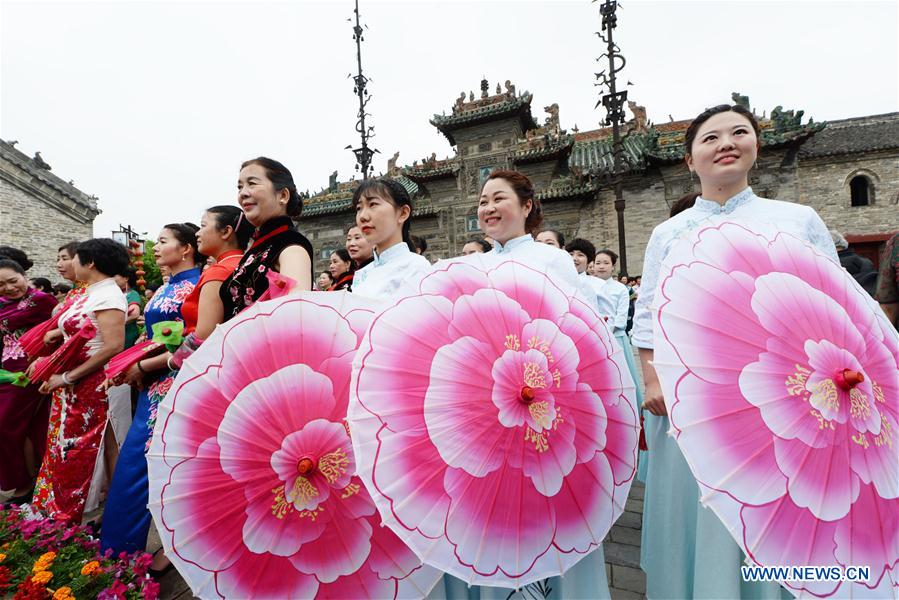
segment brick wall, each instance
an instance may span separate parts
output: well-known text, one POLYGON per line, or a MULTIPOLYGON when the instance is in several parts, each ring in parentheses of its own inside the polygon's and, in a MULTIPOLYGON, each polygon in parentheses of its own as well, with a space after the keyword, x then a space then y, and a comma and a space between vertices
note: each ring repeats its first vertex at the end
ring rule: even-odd
POLYGON ((58 247, 70 241, 92 238, 92 223, 82 223, 4 180, 0 178, 0 245, 9 245, 23 249, 35 264, 27 274, 29 278, 46 277, 54 283, 62 281, 55 270, 55 263, 58 247))

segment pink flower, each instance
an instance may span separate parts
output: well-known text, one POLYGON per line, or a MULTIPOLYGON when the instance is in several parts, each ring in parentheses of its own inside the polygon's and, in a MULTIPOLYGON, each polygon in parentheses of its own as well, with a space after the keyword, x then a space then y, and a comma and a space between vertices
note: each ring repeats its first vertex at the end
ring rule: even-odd
MULTIPOLYGON (((899 562, 899 466, 896 435, 899 430, 899 364, 896 351, 899 338, 883 324, 876 303, 838 266, 794 237, 783 233, 770 240, 730 223, 702 231, 689 259, 679 258, 661 285, 659 323, 663 341, 657 344, 656 365, 665 378, 672 427, 679 432, 678 441, 700 482, 738 502, 747 551, 761 564, 870 565, 873 572, 869 587, 876 587, 886 571, 899 562), (871 535, 868 525, 858 526, 862 514, 884 535, 871 535), (704 293, 695 293, 699 281, 704 293)), ((811 592, 822 593, 822 586, 806 586, 811 592)))
POLYGON ((615 364, 624 359, 601 319, 584 303, 565 294, 542 274, 511 261, 488 272, 472 264, 456 263, 423 279, 420 295, 407 298, 375 318, 360 350, 356 386, 352 391, 363 409, 351 411, 350 419, 364 476, 369 477, 386 520, 411 533, 405 540, 420 554, 449 557, 438 565, 467 580, 483 582, 522 578, 573 564, 586 553, 596 548, 621 510, 634 472, 637 431, 630 376, 615 364), (380 422, 373 430, 366 421, 380 422))
POLYGON ((298 598, 337 596, 354 589, 352 596, 394 597, 399 582, 420 566, 420 562, 390 531, 380 526, 375 506, 355 472, 355 460, 345 421, 352 358, 370 312, 362 299, 336 296, 314 301, 296 298, 260 303, 232 321, 206 341, 181 371, 176 386, 160 407, 161 440, 165 457, 172 457, 169 480, 161 490, 162 521, 170 533, 175 556, 189 581, 191 568, 214 573, 214 589, 193 591, 201 596, 298 598), (203 414, 203 419, 179 417, 203 414), (348 301, 349 309, 334 303, 348 301))

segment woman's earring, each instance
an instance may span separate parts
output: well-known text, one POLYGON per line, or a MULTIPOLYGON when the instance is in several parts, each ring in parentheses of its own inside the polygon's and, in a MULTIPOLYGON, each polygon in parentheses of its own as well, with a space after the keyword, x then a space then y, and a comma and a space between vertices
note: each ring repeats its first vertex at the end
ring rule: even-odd
POLYGON ((691 168, 690 172, 690 176, 691 184, 695 183, 694 182, 694 172, 691 168))
POLYGON ((754 169, 758 169, 758 166, 757 161, 758 160, 754 161, 753 167, 754 169))

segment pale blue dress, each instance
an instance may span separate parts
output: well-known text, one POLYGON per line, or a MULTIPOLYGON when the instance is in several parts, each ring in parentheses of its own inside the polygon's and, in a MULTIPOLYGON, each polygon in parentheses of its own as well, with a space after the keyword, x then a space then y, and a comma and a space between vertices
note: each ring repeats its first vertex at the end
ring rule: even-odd
POLYGON ((373 261, 355 273, 352 286, 352 292, 357 295, 386 301, 395 299, 401 295, 406 287, 417 282, 430 271, 431 265, 426 258, 410 251, 408 245, 404 242, 400 242, 379 253, 377 249, 373 249, 373 261))
MULTIPOLYGON (((517 592, 513 589, 484 586, 471 586, 450 575, 445 575, 427 598, 431 600, 536 600, 542 598, 557 600, 579 599, 602 600, 610 598, 603 548, 601 546, 583 558, 562 577, 553 577, 525 587, 517 592), (552 589, 546 596, 541 590, 552 589)), ((584 291, 583 282, 579 280, 571 258, 567 252, 549 245, 536 242, 530 234, 509 240, 504 246, 495 241, 493 250, 481 256, 498 261, 513 260, 546 273, 552 279, 584 291)), ((441 266, 439 261, 434 268, 441 266)))
MULTIPOLYGON (((746 599, 792 598, 791 594, 775 582, 743 583, 740 570, 746 556, 711 509, 702 507, 699 502, 699 487, 674 439, 668 435, 669 421, 667 417, 657 417, 646 412, 644 425, 649 449, 641 545, 641 566, 647 575, 647 597, 651 599, 671 598, 746 599)), ((654 229, 646 249, 642 274, 643 280, 635 311, 632 341, 639 348, 653 349, 653 324, 652 303, 657 289, 662 264, 675 243, 700 228, 728 221, 737 221, 752 227, 753 223, 791 233, 808 242, 837 261, 836 251, 826 226, 816 212, 808 206, 756 197, 749 187, 722 204, 699 197, 693 207, 660 224, 654 229)))

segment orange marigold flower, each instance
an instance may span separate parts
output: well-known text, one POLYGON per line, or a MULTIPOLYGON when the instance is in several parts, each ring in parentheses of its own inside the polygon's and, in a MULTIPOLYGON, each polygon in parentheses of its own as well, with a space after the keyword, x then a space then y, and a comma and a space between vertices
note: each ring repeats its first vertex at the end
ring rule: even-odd
POLYGON ((58 589, 53 595, 53 600, 76 600, 71 588, 67 586, 65 586, 58 589))
POLYGON ((41 571, 33 575, 32 580, 38 584, 45 585, 52 579, 53 575, 50 571, 41 571))
POLYGON ((0 563, 1 563, 6 559, 7 555, 2 553, 0 553, 0 563))
POLYGON ((81 572, 82 575, 89 576, 101 573, 100 564, 98 561, 92 561, 87 563, 82 567, 81 572))
POLYGON ((49 569, 53 562, 56 556, 56 552, 48 552, 41 556, 35 563, 32 570, 33 573, 38 573, 49 569))

